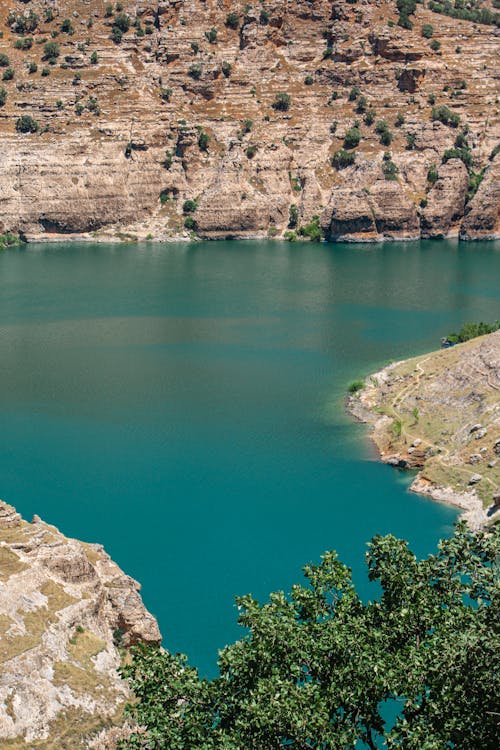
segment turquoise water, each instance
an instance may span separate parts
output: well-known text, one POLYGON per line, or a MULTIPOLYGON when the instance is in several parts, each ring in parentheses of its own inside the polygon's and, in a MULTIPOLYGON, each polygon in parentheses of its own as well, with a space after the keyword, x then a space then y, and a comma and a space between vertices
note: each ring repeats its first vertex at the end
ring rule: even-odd
POLYGON ((191 245, 34 245, 0 253, 0 417, 2 444, 0 455, 0 497, 16 505, 28 519, 35 512, 71 536, 101 543, 126 572, 142 582, 145 603, 158 617, 167 648, 182 651, 206 674, 214 674, 217 650, 240 635, 232 597, 249 592, 262 599, 273 589, 287 588, 300 577, 300 566, 335 547, 367 595, 364 561, 365 543, 373 534, 391 532, 408 538, 417 554, 427 554, 456 518, 454 510, 408 493, 409 478, 377 462, 363 429, 344 414, 342 400, 348 383, 385 363, 437 347, 440 336, 470 320, 499 318, 500 243, 430 242, 365 246, 222 242, 191 245))

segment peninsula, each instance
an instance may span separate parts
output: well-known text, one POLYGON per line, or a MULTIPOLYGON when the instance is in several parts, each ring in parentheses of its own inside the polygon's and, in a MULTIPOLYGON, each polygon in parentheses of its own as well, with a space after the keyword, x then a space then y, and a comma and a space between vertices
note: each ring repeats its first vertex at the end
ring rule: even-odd
POLYGON ((464 516, 474 529, 500 519, 500 330, 458 345, 391 365, 368 378, 364 387, 354 392, 348 399, 349 410, 359 419, 371 424, 371 434, 383 461, 398 468, 419 470, 410 489, 464 509, 464 516))

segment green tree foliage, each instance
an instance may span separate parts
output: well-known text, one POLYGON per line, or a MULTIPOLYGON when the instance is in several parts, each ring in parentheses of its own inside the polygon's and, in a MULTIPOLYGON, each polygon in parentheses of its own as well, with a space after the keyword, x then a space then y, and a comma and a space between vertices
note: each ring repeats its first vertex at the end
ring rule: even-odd
POLYGON ((465 323, 459 331, 458 333, 452 333, 447 336, 448 340, 453 343, 460 343, 465 342, 473 338, 495 332, 500 328, 500 322, 498 321, 492 324, 488 324, 481 321, 480 323, 471 322, 465 323))
POLYGON ((52 41, 53 42, 47 42, 44 46, 44 52, 43 59, 50 62, 54 62, 60 54, 60 50, 59 46, 56 42, 52 41))
POLYGON ((276 95, 275 100, 272 106, 275 110, 282 111, 286 111, 290 108, 291 102, 291 98, 289 94, 281 92, 276 95))
POLYGON ((332 166, 338 170, 345 168, 354 164, 355 160, 355 153, 352 151, 347 151, 343 149, 338 149, 334 154, 332 158, 332 166))
POLYGON ((351 127, 346 133, 344 139, 344 149, 351 149, 357 147, 359 143, 361 138, 361 134, 358 127, 351 127))
POLYGON ((381 594, 374 602, 363 603, 354 589, 350 572, 331 551, 324 555, 320 564, 304 566, 306 585, 294 585, 289 596, 277 591, 262 605, 249 595, 238 598, 239 622, 249 634, 219 654, 220 677, 210 682, 203 678, 180 657, 143 645, 133 649, 133 662, 121 670, 138 700, 128 707, 128 715, 145 730, 120 743, 122 750, 253 750, 349 750, 382 747, 410 750, 495 750, 499 734, 493 699, 500 692, 499 619, 499 587, 500 529, 495 526, 489 535, 471 532, 460 522, 451 538, 440 542, 437 553, 419 562, 404 541, 391 536, 373 538, 366 556, 370 580, 379 583, 381 594), (393 726, 387 726, 380 711, 384 703, 396 699, 401 710, 393 726))
POLYGON ((23 133, 34 133, 39 130, 39 126, 36 120, 35 120, 29 115, 23 115, 17 119, 16 124, 16 131, 23 133))
POLYGON ((460 121, 460 118, 458 114, 454 113, 445 105, 433 106, 432 110, 431 117, 433 121, 437 120, 441 122, 446 125, 453 127, 457 127, 460 121))
POLYGON ((228 27, 235 30, 238 29, 239 25, 239 18, 238 14, 234 12, 230 12, 227 16, 225 22, 228 27))

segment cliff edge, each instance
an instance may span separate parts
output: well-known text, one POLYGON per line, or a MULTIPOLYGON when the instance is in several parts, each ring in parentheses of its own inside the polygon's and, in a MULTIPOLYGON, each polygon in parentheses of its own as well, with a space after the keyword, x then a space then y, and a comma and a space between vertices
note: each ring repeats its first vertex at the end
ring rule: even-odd
POLYGON ((68 538, 36 517, 28 524, 12 507, 0 501, 0 745, 7 750, 21 750, 27 747, 48 750, 91 748, 101 750, 113 747, 113 736, 119 737, 123 723, 122 710, 130 695, 127 686, 117 673, 124 647, 140 641, 159 643, 161 638, 156 619, 145 609, 139 594, 140 585, 123 573, 98 544, 88 544, 68 538))
POLYGON ((405 361, 393 364, 368 378, 365 386, 350 397, 348 407, 356 417, 371 425, 373 438, 384 462, 399 468, 419 469, 411 486, 412 490, 455 505, 464 510, 464 516, 473 528, 478 528, 500 519, 500 330, 455 346, 405 361))

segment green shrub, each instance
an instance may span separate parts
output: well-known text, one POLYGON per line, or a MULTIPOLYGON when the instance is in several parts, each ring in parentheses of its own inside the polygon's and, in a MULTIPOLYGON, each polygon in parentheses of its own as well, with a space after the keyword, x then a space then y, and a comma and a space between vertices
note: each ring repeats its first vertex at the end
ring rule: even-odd
POLYGON ((203 151, 207 151, 210 139, 208 134, 204 131, 202 129, 199 133, 198 140, 198 144, 199 148, 203 151))
POLYGON ((96 65, 98 62, 98 56, 96 51, 93 51, 90 57, 90 62, 92 65, 96 65))
POLYGON ((4 106, 5 103, 7 98, 7 92, 3 87, 1 88, 0 89, 0 106, 4 106))
POLYGON ((414 147, 416 143, 416 134, 412 132, 410 132, 406 134, 407 147, 406 145, 407 150, 412 150, 414 147))
POLYGON ((10 60, 8 56, 4 53, 0 53, 0 67, 8 67, 10 64, 10 60))
POLYGON ((358 392, 364 388, 365 386, 365 381, 363 380, 356 380, 354 381, 353 381, 349 384, 347 389, 350 394, 354 394, 358 392))
POLYGON ((361 92, 358 86, 353 86, 350 90, 350 91, 348 95, 348 101, 355 101, 361 93, 361 92))
POLYGON ((184 226, 186 229, 194 231, 196 228, 196 222, 193 216, 191 215, 187 215, 184 221, 184 226))
POLYGON ((0 235, 0 250, 6 249, 8 247, 13 247, 19 245, 20 241, 19 237, 14 234, 9 232, 0 235))
POLYGON ((372 109, 368 109, 363 119, 364 123, 369 126, 371 126, 375 120, 376 115, 376 111, 372 109))
POLYGON ((395 181, 399 172, 397 165, 392 161, 390 153, 386 152, 383 158, 382 171, 386 180, 395 181))
POLYGON ((453 343, 462 343, 476 337, 492 333, 500 329, 500 322, 498 321, 492 324, 488 324, 481 321, 480 323, 470 322, 464 324, 458 333, 451 333, 446 338, 453 343))
POLYGON ((298 220, 298 209, 296 205, 295 204, 291 204, 289 208, 289 218, 288 227, 289 229, 293 229, 297 226, 298 220))
POLYGON ((351 151, 347 151, 343 149, 340 149, 335 152, 332 158, 332 166, 339 170, 343 169, 355 163, 355 152, 351 151))
POLYGON ((123 36, 123 33, 121 29, 116 26, 113 26, 112 29, 111 33, 110 38, 115 44, 120 44, 122 40, 123 36))
POLYGON ((309 238, 310 241, 315 242, 320 242, 323 237, 320 225, 319 224, 319 218, 316 214, 307 224, 299 228, 298 233, 300 236, 309 238))
POLYGON ((441 47, 441 43, 438 40, 432 39, 430 43, 430 48, 434 51, 439 51, 441 47))
POLYGON ((205 32, 205 36, 209 43, 213 44, 217 42, 217 31, 213 26, 209 31, 205 32))
POLYGON ((52 41, 45 44, 43 49, 44 49, 43 59, 49 62, 54 62, 60 54, 60 49, 57 43, 52 41))
POLYGON ((421 32, 423 37, 426 38, 432 38, 434 30, 432 25, 428 23, 424 24, 423 24, 421 32))
POLYGON ((246 150, 246 154, 247 158, 252 159, 255 155, 257 151, 257 145, 249 145, 246 150))
POLYGON ((360 114, 362 114, 366 112, 367 108, 367 99, 365 96, 361 95, 357 97, 356 104, 356 112, 360 114))
POLYGON ((266 25, 270 22, 270 17, 268 11, 264 9, 263 8, 260 12, 259 19, 259 23, 262 25, 266 25))
POLYGON ((359 145, 361 134, 357 127, 352 127, 346 132, 344 140, 344 145, 343 143, 345 149, 351 149, 355 148, 359 145))
POLYGON ((2 80, 4 81, 8 81, 13 79, 15 74, 13 68, 10 67, 5 69, 2 76, 2 80))
POLYGON ((238 14, 234 12, 230 12, 226 17, 225 25, 234 30, 238 29, 239 25, 239 18, 238 14))
POLYGON ((66 33, 70 35, 74 35, 74 29, 70 20, 70 19, 67 18, 63 20, 63 21, 60 28, 62 33, 66 33))
POLYGON ((193 213, 197 208, 197 204, 196 200, 188 199, 184 201, 183 206, 183 212, 185 215, 193 213))
POLYGON ((438 173, 437 169, 435 165, 431 165, 431 166, 428 171, 427 176, 427 180, 432 186, 438 179, 438 173))
POLYGON ((23 115, 17 119, 16 124, 16 130, 21 133, 34 133, 39 130, 39 126, 36 120, 35 120, 29 115, 23 115))
POLYGON ((291 102, 291 98, 289 94, 281 92, 276 95, 275 100, 272 105, 275 110, 282 111, 286 111, 290 108, 291 102))
POLYGON ((188 71, 188 75, 195 80, 199 80, 201 78, 202 72, 202 66, 196 63, 191 65, 188 71))
POLYGON ((454 113, 445 105, 441 105, 432 107, 431 119, 434 121, 439 121, 446 125, 453 127, 457 127, 460 121, 460 118, 458 114, 454 113))
POLYGON ((25 37, 21 38, 18 38, 15 43, 15 48, 18 49, 25 51, 31 49, 33 44, 33 39, 30 37, 25 37))
POLYGON ((46 67, 43 67, 41 71, 41 75, 42 77, 46 77, 50 75, 50 68, 46 67))
POLYGON ((398 113, 396 118, 395 121, 395 126, 397 127, 401 127, 405 122, 405 120, 404 116, 400 113, 398 113))
POLYGON ((122 33, 126 33, 130 29, 131 21, 130 17, 126 14, 121 12, 114 17, 113 26, 119 29, 122 33))
POLYGON ((308 86, 313 84, 314 83, 314 79, 313 76, 309 75, 307 75, 304 80, 305 85, 307 85, 308 86))

